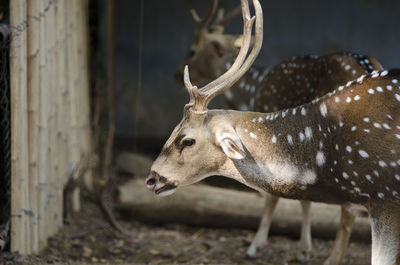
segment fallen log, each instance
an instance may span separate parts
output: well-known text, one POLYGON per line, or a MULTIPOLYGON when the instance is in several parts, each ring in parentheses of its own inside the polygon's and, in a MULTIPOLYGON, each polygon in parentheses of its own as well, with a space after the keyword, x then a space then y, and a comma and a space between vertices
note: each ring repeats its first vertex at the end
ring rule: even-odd
MULTIPOLYGON (((179 189, 176 193, 170 196, 161 198, 148 191, 144 183, 144 178, 136 178, 118 187, 117 201, 115 208, 125 216, 147 223, 157 224, 176 223, 206 227, 236 228, 257 229, 264 206, 264 198, 257 193, 213 187, 202 184, 197 184, 179 189)), ((276 208, 271 229, 271 234, 287 235, 293 237, 298 237, 300 233, 301 217, 301 207, 298 201, 285 199, 281 199, 276 208)), ((336 205, 313 203, 311 211, 312 215, 312 234, 316 237, 330 239, 334 239, 340 218, 340 207, 336 205)), ((353 230, 352 237, 362 240, 370 240, 370 227, 368 218, 357 218, 353 230)))

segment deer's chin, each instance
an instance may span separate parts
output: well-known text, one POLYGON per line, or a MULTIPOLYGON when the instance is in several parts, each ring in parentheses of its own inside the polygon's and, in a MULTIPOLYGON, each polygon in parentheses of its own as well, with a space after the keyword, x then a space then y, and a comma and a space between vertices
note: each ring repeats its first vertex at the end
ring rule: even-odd
POLYGON ((176 190, 177 188, 177 186, 172 184, 167 184, 163 186, 155 190, 154 189, 155 194, 161 197, 166 196, 172 195, 176 190))

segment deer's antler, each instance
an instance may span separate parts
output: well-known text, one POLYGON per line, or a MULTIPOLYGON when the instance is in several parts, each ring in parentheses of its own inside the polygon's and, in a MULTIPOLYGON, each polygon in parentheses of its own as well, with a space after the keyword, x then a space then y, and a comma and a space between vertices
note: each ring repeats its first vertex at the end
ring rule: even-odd
POLYGON ((210 7, 205 17, 201 19, 197 13, 194 9, 191 9, 190 11, 192 18, 196 25, 195 34, 196 39, 198 39, 201 33, 207 32, 208 23, 209 24, 217 8, 218 2, 218 0, 211 0, 210 3, 210 7))
MULTIPOLYGON (((241 14, 241 5, 240 5, 235 8, 226 14, 224 8, 220 8, 217 12, 215 19, 211 27, 213 31, 213 32, 217 31, 222 34, 224 31, 225 26, 231 21, 237 17, 241 14)), ((251 6, 253 2, 254 1, 250 0, 249 6, 251 6)))
POLYGON ((190 97, 190 101, 187 107, 191 107, 191 109, 198 112, 205 112, 209 103, 213 98, 227 90, 238 80, 243 76, 250 67, 256 58, 262 46, 263 32, 263 17, 261 5, 257 0, 253 0, 255 15, 254 17, 250 17, 249 5, 247 0, 241 0, 241 5, 244 23, 243 30, 243 43, 236 59, 230 69, 221 76, 204 87, 199 89, 191 84, 189 74, 188 66, 186 64, 184 71, 184 80, 185 86, 189 93, 190 97), (255 35, 254 44, 250 54, 246 57, 251 41, 251 33, 254 20, 256 20, 255 27, 255 35))

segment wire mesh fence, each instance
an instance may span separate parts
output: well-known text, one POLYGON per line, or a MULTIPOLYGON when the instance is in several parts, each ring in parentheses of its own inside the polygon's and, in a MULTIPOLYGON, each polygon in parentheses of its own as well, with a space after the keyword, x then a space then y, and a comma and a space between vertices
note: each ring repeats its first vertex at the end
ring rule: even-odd
MULTIPOLYGON (((9 225, 10 217, 11 195, 10 189, 11 185, 11 156, 10 133, 10 97, 9 74, 9 50, 8 27, 1 23, 0 28, 0 147, 1 151, 0 162, 0 250, 5 248, 9 240, 9 225)), ((8 1, 0 1, 0 10, 2 10, 0 21, 3 23, 8 23, 8 1)))

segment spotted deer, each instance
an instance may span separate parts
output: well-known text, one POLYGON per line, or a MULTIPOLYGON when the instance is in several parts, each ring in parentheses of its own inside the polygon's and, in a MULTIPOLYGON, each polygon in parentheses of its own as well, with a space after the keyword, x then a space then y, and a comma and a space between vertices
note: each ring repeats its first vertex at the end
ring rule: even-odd
MULTIPOLYGON (((374 58, 347 52, 348 53, 337 53, 321 56, 312 55, 301 57, 293 57, 272 68, 251 66, 248 71, 241 79, 223 94, 229 107, 238 110, 247 110, 261 112, 278 110, 297 106, 310 101, 331 91, 339 86, 364 74, 377 70, 383 70, 378 61, 374 58)), ((232 35, 224 34, 224 26, 241 13, 240 6, 230 12, 225 17, 223 9, 219 10, 213 23, 208 27, 217 9, 218 1, 212 0, 210 7, 205 17, 201 20, 197 12, 191 9, 191 14, 196 26, 195 28, 194 41, 190 46, 188 54, 176 74, 177 81, 183 81, 183 69, 185 64, 191 68, 191 80, 196 83, 207 82, 216 78, 231 67, 232 61, 238 54, 241 42, 241 35, 232 35)), ((330 256, 324 264, 341 264, 355 218, 344 207, 341 212, 341 218, 335 242, 330 256)), ((248 257, 256 257, 257 250, 266 243, 273 213, 279 198, 275 196, 265 194, 266 198, 265 210, 255 237, 246 253, 248 257)), ((301 249, 299 255, 304 253, 307 258, 312 247, 311 241, 310 202, 306 201, 301 201, 303 212, 303 220, 299 245, 301 249)))
POLYGON ((227 90, 246 73, 254 61, 260 50, 262 42, 262 10, 258 1, 254 0, 255 17, 250 18, 249 9, 247 1, 241 0, 244 24, 243 43, 236 59, 228 71, 215 80, 201 88, 191 85, 187 66, 184 72, 184 82, 190 96, 190 102, 185 105, 183 117, 163 147, 161 153, 154 162, 146 182, 147 188, 159 195, 168 195, 173 193, 177 188, 192 184, 212 175, 220 175, 234 179, 256 190, 287 198, 345 205, 360 205, 366 209, 371 220, 372 234, 372 264, 400 264, 400 162, 399 158, 400 146, 400 71, 376 71, 371 74, 364 75, 306 104, 274 112, 265 113, 257 112, 243 112, 231 110, 208 110, 207 106, 213 98, 227 90), (253 48, 247 57, 251 41, 251 28, 255 20, 255 34, 253 48))

